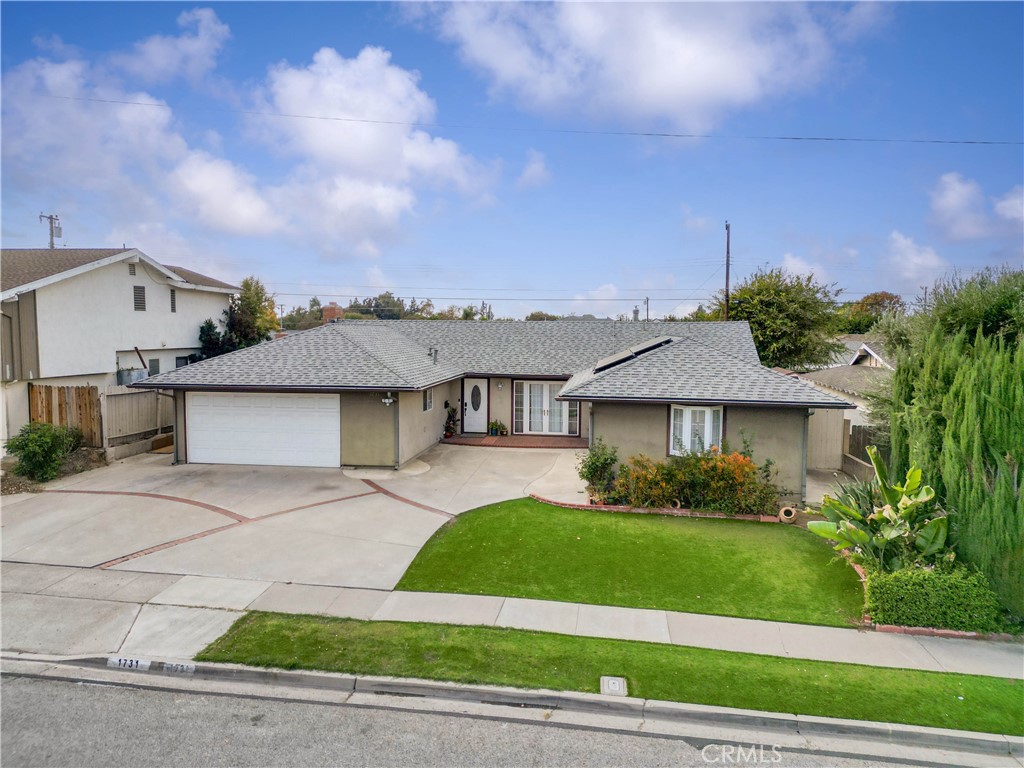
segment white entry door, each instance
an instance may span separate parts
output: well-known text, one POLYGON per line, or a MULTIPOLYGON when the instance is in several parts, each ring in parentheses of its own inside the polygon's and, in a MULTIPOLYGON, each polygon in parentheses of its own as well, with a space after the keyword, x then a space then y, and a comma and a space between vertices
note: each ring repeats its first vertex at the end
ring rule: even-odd
POLYGON ((463 432, 471 433, 476 432, 487 432, 488 426, 488 380, 467 378, 464 382, 463 401, 463 432))

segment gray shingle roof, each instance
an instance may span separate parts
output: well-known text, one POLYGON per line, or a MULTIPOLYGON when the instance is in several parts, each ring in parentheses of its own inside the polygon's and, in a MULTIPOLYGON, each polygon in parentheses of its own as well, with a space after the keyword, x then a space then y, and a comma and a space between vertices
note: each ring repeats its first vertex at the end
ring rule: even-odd
POLYGON ((885 368, 862 365, 844 365, 805 373, 798 375, 802 379, 812 381, 821 385, 853 394, 864 394, 876 390, 892 375, 890 370, 885 368))
POLYGON ((568 378, 576 371, 626 347, 673 330, 676 336, 695 335, 752 366, 761 367, 746 323, 632 323, 597 321, 424 321, 351 320, 326 325, 155 376, 141 382, 140 386, 172 388, 215 387, 418 389, 469 374, 495 376, 568 378), (438 363, 427 357, 429 348, 438 348, 438 363))
POLYGON ((817 390, 811 385, 715 347, 691 337, 674 337, 671 342, 625 360, 605 370, 595 372, 593 365, 575 374, 563 388, 558 397, 579 400, 615 400, 720 403, 742 403, 830 408, 855 407, 846 400, 817 390))

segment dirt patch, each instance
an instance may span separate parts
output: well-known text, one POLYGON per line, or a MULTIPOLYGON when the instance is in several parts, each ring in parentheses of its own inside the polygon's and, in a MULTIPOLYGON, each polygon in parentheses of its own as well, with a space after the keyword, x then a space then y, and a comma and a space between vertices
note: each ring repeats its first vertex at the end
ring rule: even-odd
MULTIPOLYGON (((58 474, 58 478, 69 476, 101 467, 106 466, 108 462, 102 449, 86 447, 81 447, 65 459, 58 474)), ((5 495, 20 493, 37 493, 43 491, 44 485, 31 480, 26 477, 15 474, 14 470, 17 464, 17 459, 12 456, 5 456, 0 463, 2 470, 2 482, 0 482, 0 494, 5 495)))

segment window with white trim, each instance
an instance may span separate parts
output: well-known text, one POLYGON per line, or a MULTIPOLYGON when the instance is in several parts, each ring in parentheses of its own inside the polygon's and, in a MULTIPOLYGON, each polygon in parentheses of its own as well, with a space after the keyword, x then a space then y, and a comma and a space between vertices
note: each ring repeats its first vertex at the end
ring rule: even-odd
POLYGON ((423 391, 423 410, 424 412, 432 410, 432 389, 427 389, 423 391))
POLYGON ((722 431, 722 407, 688 407, 673 405, 671 409, 671 423, 669 452, 673 455, 701 452, 714 446, 721 447, 722 431))

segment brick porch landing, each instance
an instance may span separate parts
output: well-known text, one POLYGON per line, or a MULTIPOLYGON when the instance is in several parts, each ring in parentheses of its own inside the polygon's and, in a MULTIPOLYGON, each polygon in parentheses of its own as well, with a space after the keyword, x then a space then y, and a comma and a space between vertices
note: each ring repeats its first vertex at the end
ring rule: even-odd
POLYGON ((586 449, 589 441, 585 438, 566 436, 514 435, 503 436, 475 435, 458 435, 450 438, 440 440, 442 444, 475 446, 515 448, 555 448, 586 449))

